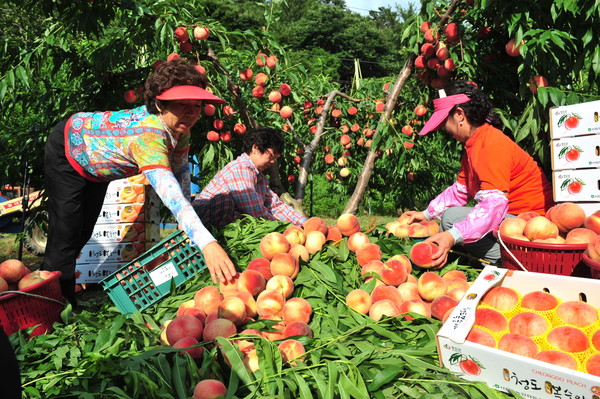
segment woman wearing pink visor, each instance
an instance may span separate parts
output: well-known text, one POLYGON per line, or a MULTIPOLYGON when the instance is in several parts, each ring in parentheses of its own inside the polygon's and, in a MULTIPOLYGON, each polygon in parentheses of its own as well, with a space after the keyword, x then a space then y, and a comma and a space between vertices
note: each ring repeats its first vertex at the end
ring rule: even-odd
POLYGON ((180 227, 202 251, 213 281, 230 280, 236 272, 233 264, 223 249, 202 223, 190 204, 190 179, 188 157, 191 129, 199 118, 203 103, 224 103, 224 101, 205 90, 206 80, 191 64, 179 59, 162 64, 145 82, 145 105, 133 109, 114 111, 77 113, 54 127, 47 140, 44 160, 46 192, 48 200, 49 224, 47 245, 42 270, 61 271, 61 286, 64 296, 75 306, 75 266, 77 256, 91 236, 110 181, 143 173, 164 203, 175 217, 180 227))
POLYGON ((449 251, 454 245, 462 244, 465 250, 477 257, 495 264, 500 260, 500 246, 491 233, 505 217, 512 217, 524 212, 533 211, 543 215, 552 204, 552 186, 535 160, 500 130, 502 124, 487 96, 472 83, 461 81, 453 81, 440 91, 440 98, 434 100, 434 113, 419 133, 423 135, 442 127, 455 139, 465 145, 457 181, 431 201, 426 210, 406 212, 409 222, 434 219, 441 219, 441 232, 427 239, 440 245, 438 251, 433 255, 434 267, 441 267, 446 263, 449 251), (471 200, 475 201, 475 207, 465 206, 471 200))

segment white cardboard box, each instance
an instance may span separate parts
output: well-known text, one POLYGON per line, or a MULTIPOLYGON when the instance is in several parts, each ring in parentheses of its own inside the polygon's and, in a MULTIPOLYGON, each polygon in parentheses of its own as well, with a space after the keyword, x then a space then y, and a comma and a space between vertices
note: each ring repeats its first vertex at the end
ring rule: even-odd
POLYGON ((555 202, 596 202, 600 201, 600 168, 593 168, 591 169, 578 169, 553 171, 552 175, 553 195, 555 202))
POLYGON ((114 263, 110 263, 94 264, 76 264, 75 276, 77 284, 88 283, 97 283, 109 276, 116 271, 127 264, 129 262, 114 263))
POLYGON ((149 185, 133 183, 127 179, 119 179, 109 183, 107 191, 105 195, 104 204, 136 203, 144 203, 158 205, 160 200, 153 188, 149 185))
POLYGON ((76 263, 86 264, 93 263, 98 264, 116 262, 128 262, 138 257, 154 244, 153 243, 139 242, 104 242, 106 243, 90 244, 85 245, 77 258, 76 263))
POLYGON ((116 243, 121 242, 134 242, 138 241, 145 242, 156 242, 160 241, 160 225, 146 222, 138 222, 134 223, 97 224, 96 224, 91 236, 86 245, 110 242, 116 243))
POLYGON ((99 214, 96 224, 126 223, 143 222, 160 223, 159 206, 148 203, 124 203, 122 204, 104 204, 99 214))
POLYGON ((475 310, 483 294, 492 287, 498 285, 512 288, 523 294, 538 290, 546 290, 564 301, 579 300, 581 294, 585 294, 587 302, 597 307, 600 305, 600 280, 588 279, 539 273, 515 271, 488 266, 483 270, 437 334, 437 342, 439 359, 442 366, 457 373, 463 379, 474 381, 483 381, 496 390, 507 392, 510 388, 526 398, 541 399, 572 398, 589 399, 600 397, 600 378, 583 372, 572 370, 475 343, 465 340, 474 323, 475 319, 475 310), (477 362, 480 367, 474 369, 474 374, 468 374, 460 368, 460 363, 467 359, 477 362))
POLYGON ((600 134, 595 135, 582 136, 559 139, 551 141, 552 161, 552 170, 558 170, 588 168, 600 168, 600 134))
POLYGON ((552 107, 549 112, 550 120, 550 130, 552 139, 557 139, 567 137, 571 137, 589 134, 600 134, 600 100, 563 106, 552 107))

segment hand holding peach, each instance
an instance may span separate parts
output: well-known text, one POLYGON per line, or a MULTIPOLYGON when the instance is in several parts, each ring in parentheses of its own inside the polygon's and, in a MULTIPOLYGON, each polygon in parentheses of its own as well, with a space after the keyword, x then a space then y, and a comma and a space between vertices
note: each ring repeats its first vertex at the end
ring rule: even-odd
POLYGON ((403 219, 407 225, 415 222, 420 222, 426 220, 427 220, 423 212, 417 211, 407 211, 402 214, 398 220, 403 219))

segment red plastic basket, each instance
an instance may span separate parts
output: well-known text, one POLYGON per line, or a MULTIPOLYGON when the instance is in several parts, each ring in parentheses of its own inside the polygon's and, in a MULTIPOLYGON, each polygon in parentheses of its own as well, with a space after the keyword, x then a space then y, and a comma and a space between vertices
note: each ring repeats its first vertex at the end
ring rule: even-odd
POLYGON ((594 260, 589 257, 587 250, 586 250, 583 255, 583 262, 589 267, 591 275, 591 277, 596 279, 600 279, 600 262, 594 260))
MULTIPOLYGON (((509 269, 518 270, 524 270, 519 266, 519 262, 527 271, 542 273, 561 275, 573 275, 578 265, 582 262, 583 254, 587 247, 587 244, 550 244, 546 243, 530 242, 509 237, 503 236, 499 238, 501 251, 501 258, 502 266, 509 269)), ((497 228, 494 232, 494 236, 498 238, 497 228)))
POLYGON ((8 291, 4 293, 0 293, 0 324, 7 335, 9 335, 29 327, 36 326, 31 333, 31 336, 36 336, 44 333, 51 329, 53 323, 61 319, 60 314, 65 306, 61 290, 59 279, 61 272, 55 271, 51 277, 43 281, 19 291, 8 291))

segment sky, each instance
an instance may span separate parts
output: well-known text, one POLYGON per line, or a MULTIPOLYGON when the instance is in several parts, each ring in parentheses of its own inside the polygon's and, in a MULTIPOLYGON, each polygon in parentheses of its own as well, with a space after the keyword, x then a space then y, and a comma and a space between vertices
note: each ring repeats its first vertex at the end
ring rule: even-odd
POLYGON ((420 6, 420 1, 416 0, 345 0, 347 8, 362 15, 368 15, 368 11, 374 10, 378 10, 379 7, 389 7, 393 10, 396 4, 404 8, 408 7, 408 3, 412 3, 416 6, 420 6))

